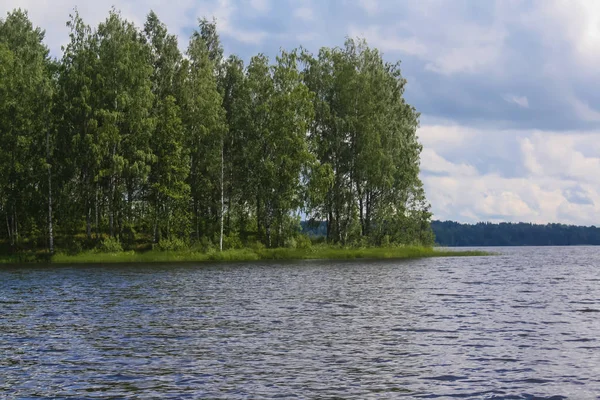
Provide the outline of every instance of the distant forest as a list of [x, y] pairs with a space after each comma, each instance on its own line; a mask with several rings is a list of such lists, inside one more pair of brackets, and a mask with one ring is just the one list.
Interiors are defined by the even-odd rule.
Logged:
[[0, 23], [0, 245], [13, 251], [20, 248], [49, 249], [69, 247], [76, 251], [101, 247], [105, 240], [113, 248], [135, 249], [163, 244], [166, 249], [202, 243], [222, 249], [261, 244], [268, 247], [293, 247], [301, 232], [300, 215], [327, 221], [327, 243], [346, 245], [377, 245], [391, 243], [432, 244], [429, 207], [419, 176], [419, 160], [422, 147], [416, 138], [420, 115], [403, 97], [406, 81], [401, 74], [399, 62], [386, 62], [379, 51], [360, 40], [348, 39], [342, 47], [322, 48], [315, 55], [303, 49], [283, 50], [273, 59], [259, 53], [246, 62], [236, 55], [225, 56], [214, 20], [200, 19], [183, 53], [178, 40], [152, 11], [142, 26], [136, 26], [114, 9], [98, 26], [86, 25], [76, 10], [66, 23], [70, 31], [59, 59], [50, 57], [42, 28], [34, 27], [23, 9], [10, 12]]
[[544, 225], [527, 223], [491, 223], [463, 224], [451, 221], [433, 221], [431, 225], [435, 235], [435, 242], [442, 246], [542, 246], [555, 245], [559, 246], [566, 245], [600, 245], [600, 228], [593, 226], [588, 227], [559, 224], [548, 224]]
[[[526, 223], [491, 223], [463, 224], [452, 221], [432, 221], [431, 226], [435, 235], [435, 243], [441, 246], [527, 246], [600, 245], [600, 228], [593, 226], [588, 227], [559, 224], [549, 224], [545, 225]], [[309, 235], [317, 238], [326, 236], [326, 223], [317, 224], [306, 222], [302, 222], [303, 231]]]

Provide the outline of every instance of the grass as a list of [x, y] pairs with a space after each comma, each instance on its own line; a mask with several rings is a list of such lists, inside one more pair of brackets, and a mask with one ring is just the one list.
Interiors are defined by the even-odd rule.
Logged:
[[10, 255], [0, 255], [0, 264], [22, 264], [39, 262], [48, 261], [49, 256], [45, 258], [38, 256], [36, 253], [29, 252], [25, 253], [21, 253]]
[[83, 252], [77, 255], [57, 254], [52, 257], [51, 262], [61, 264], [147, 263], [205, 262], [223, 262], [269, 260], [288, 260], [331, 259], [337, 260], [346, 259], [406, 259], [430, 257], [485, 256], [491, 253], [479, 251], [459, 251], [437, 250], [431, 248], [414, 246], [398, 247], [358, 248], [341, 248], [326, 246], [314, 246], [308, 249], [290, 249], [286, 248], [266, 249], [252, 249], [248, 248], [231, 250], [202, 252], [189, 251], [163, 252], [154, 250], [143, 252], [98, 253], [93, 251]]

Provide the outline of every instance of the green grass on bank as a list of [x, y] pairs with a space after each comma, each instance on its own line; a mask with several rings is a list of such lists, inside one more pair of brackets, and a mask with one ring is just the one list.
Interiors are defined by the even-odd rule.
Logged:
[[142, 252], [127, 251], [112, 253], [102, 253], [95, 251], [87, 251], [74, 255], [59, 253], [51, 257], [30, 254], [26, 255], [11, 256], [0, 258], [0, 263], [10, 263], [49, 262], [59, 264], [93, 264], [116, 263], [165, 263], [188, 262], [221, 262], [273, 260], [342, 259], [404, 259], [430, 257], [485, 256], [491, 253], [479, 251], [465, 251], [437, 250], [432, 248], [412, 246], [399, 247], [343, 248], [324, 246], [314, 246], [307, 249], [290, 249], [286, 248], [266, 249], [250, 249], [250, 248], [203, 252], [195, 251], [160, 251], [154, 250]]

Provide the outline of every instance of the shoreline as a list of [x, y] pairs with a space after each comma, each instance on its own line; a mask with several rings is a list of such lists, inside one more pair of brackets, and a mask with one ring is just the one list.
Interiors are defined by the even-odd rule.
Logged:
[[144, 252], [126, 251], [115, 253], [102, 253], [94, 251], [83, 252], [75, 255], [68, 255], [60, 252], [49, 258], [31, 256], [27, 257], [12, 256], [0, 257], [0, 264], [9, 265], [49, 264], [53, 265], [76, 264], [128, 264], [151, 263], [203, 263], [266, 261], [336, 260], [375, 259], [389, 260], [411, 259], [441, 257], [457, 257], [490, 256], [496, 254], [483, 251], [438, 250], [434, 248], [414, 246], [398, 247], [345, 248], [319, 246], [305, 249], [290, 249], [286, 248], [264, 249], [253, 249], [249, 248], [203, 252], [186, 250], [178, 251], [160, 251], [152, 250]]

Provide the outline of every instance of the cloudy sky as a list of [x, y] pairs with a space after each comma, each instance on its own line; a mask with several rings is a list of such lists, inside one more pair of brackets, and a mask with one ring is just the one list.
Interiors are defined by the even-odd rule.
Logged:
[[3, 0], [0, 5], [2, 15], [16, 7], [27, 8], [34, 23], [46, 29], [47, 43], [54, 56], [60, 56], [60, 47], [69, 38], [64, 24], [72, 7], [77, 6], [85, 21], [93, 25], [105, 18], [111, 5], [115, 5], [128, 18], [141, 25], [149, 9], [154, 9], [172, 32], [179, 35], [183, 47], [199, 16], [216, 17], [227, 53], [235, 53], [246, 59], [260, 51], [272, 56], [281, 48], [291, 48], [301, 45], [315, 52], [319, 47], [342, 45], [346, 36], [363, 36], [391, 61], [402, 60], [403, 74], [409, 81], [406, 97], [422, 114], [419, 136], [424, 148], [422, 155], [422, 178], [436, 218], [457, 220], [462, 222], [501, 221], [558, 222], [600, 226], [600, 44], [600, 2], [592, 0], [412, 0], [111, 0]]

